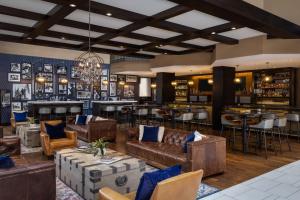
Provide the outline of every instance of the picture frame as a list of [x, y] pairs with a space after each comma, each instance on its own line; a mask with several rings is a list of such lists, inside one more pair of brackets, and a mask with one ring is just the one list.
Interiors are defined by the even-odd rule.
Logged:
[[22, 102], [22, 110], [27, 111], [28, 111], [28, 102]]
[[35, 86], [34, 91], [35, 94], [40, 94], [44, 93], [44, 83], [35, 82]]
[[91, 97], [91, 91], [77, 91], [77, 99], [90, 99]]
[[101, 90], [107, 91], [108, 89], [108, 84], [104, 84], [103, 81], [108, 80], [108, 77], [106, 77], [102, 76], [101, 79]]
[[137, 81], [137, 76], [133, 75], [126, 75], [126, 82], [129, 83], [136, 83]]
[[133, 98], [135, 96], [134, 87], [135, 89], [134, 85], [128, 85], [128, 87], [124, 87], [124, 97], [127, 98]]
[[63, 65], [60, 65], [56, 66], [56, 73], [59, 75], [66, 75], [67, 73], [67, 67]]
[[67, 84], [59, 84], [58, 87], [58, 94], [62, 95], [66, 95], [67, 94], [68, 86]]
[[103, 76], [107, 76], [108, 74], [108, 69], [102, 69], [101, 72], [102, 77]]
[[118, 75], [117, 78], [118, 82], [123, 81], [127, 80], [126, 79], [126, 76], [124, 75]]
[[75, 79], [79, 79], [81, 74], [80, 73], [78, 67], [74, 66], [71, 66], [71, 78]]
[[76, 82], [68, 82], [68, 95], [72, 98], [76, 98]]
[[19, 63], [11, 63], [11, 67], [10, 71], [13, 72], [15, 72], [20, 73], [21, 71], [21, 64]]
[[76, 90], [84, 90], [84, 84], [80, 82], [77, 82], [76, 85]]
[[31, 63], [22, 63], [21, 67], [21, 71], [22, 77], [20, 77], [24, 80], [28, 80], [32, 79], [32, 67]]
[[51, 64], [44, 64], [43, 67], [43, 71], [46, 73], [53, 73], [53, 65]]
[[5, 92], [2, 97], [1, 102], [3, 108], [6, 107], [8, 107], [11, 103], [11, 93], [9, 92]]
[[46, 82], [44, 85], [44, 92], [47, 93], [53, 93], [54, 92], [53, 83]]
[[117, 86], [116, 83], [117, 82], [110, 82], [110, 89], [109, 90], [110, 96], [116, 96], [117, 95], [116, 92], [117, 88], [115, 87]]
[[111, 74], [110, 77], [110, 81], [113, 82], [117, 82], [117, 75]]
[[93, 90], [93, 99], [95, 100], [99, 100], [100, 99], [100, 95], [99, 91], [95, 88]]
[[41, 74], [44, 78], [45, 76], [46, 82], [53, 82], [53, 74], [51, 73], [43, 73]]
[[17, 73], [8, 73], [8, 82], [20, 82], [21, 80], [21, 75]]
[[12, 101], [11, 106], [12, 111], [21, 111], [22, 109], [22, 103], [20, 102], [13, 102]]
[[107, 95], [107, 92], [101, 92], [101, 98], [105, 97], [106, 99]]
[[32, 96], [32, 85], [30, 84], [23, 84], [17, 83], [19, 84], [13, 84], [12, 97], [15, 100], [31, 100]]

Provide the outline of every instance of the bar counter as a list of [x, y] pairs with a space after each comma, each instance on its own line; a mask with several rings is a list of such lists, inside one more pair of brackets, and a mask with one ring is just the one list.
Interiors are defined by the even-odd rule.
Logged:
[[92, 107], [93, 107], [92, 111], [93, 115], [101, 115], [103, 110], [106, 106], [132, 106], [138, 103], [137, 101], [133, 100], [115, 100], [113, 101], [92, 101]]

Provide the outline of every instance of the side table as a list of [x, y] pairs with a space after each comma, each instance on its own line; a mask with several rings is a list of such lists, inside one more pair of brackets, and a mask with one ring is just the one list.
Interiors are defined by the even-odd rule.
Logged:
[[31, 125], [24, 126], [20, 126], [20, 127], [18, 131], [19, 136], [21, 140], [21, 142], [24, 146], [29, 147], [39, 147], [41, 146], [40, 139], [40, 125], [38, 124], [29, 124]]

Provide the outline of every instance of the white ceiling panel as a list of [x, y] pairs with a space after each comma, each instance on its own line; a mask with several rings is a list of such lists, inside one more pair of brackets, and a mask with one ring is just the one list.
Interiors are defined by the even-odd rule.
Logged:
[[178, 51], [178, 52], [187, 50], [189, 49], [181, 47], [170, 45], [166, 45], [158, 48], [168, 50], [174, 51]]
[[23, 33], [11, 31], [5, 30], [0, 29], [0, 34], [2, 34], [7, 35], [20, 37], [23, 36]]
[[15, 8], [29, 11], [43, 14], [47, 14], [50, 10], [56, 6], [56, 4], [55, 4], [40, 0], [1, 0], [0, 3], [0, 5], [4, 6], [11, 7]]
[[165, 39], [172, 37], [174, 37], [182, 34], [176, 32], [170, 31], [165, 30], [149, 26], [145, 27], [141, 29], [134, 31], [132, 32], [141, 34], [146, 35], [147, 35], [160, 38]]
[[82, 43], [82, 42], [70, 40], [63, 39], [50, 37], [44, 36], [38, 36], [36, 39], [49, 41], [56, 42], [71, 44], [78, 45]]
[[122, 36], [111, 39], [113, 41], [126, 43], [130, 44], [139, 45], [144, 45], [150, 43], [147, 41], [135, 39], [124, 37], [120, 37]]
[[2, 22], [12, 24], [20, 25], [30, 27], [34, 26], [37, 22], [38, 21], [26, 19], [22, 18], [16, 17], [0, 14], [0, 22]]
[[139, 51], [136, 53], [141, 54], [152, 55], [157, 56], [155, 55], [160, 55], [160, 53], [153, 52], [145, 51], [141, 51], [143, 50]]
[[[88, 30], [86, 30], [70, 27], [58, 25], [56, 25], [52, 26], [49, 30], [54, 31], [65, 33], [68, 33], [78, 35], [84, 36], [88, 37], [89, 35], [89, 34]], [[99, 37], [103, 35], [104, 35], [104, 33], [100, 33], [91, 31], [91, 37], [94, 38]]]
[[127, 49], [123, 47], [118, 47], [106, 45], [95, 44], [94, 46], [93, 44], [93, 47], [105, 49], [115, 50], [120, 51]]
[[263, 35], [266, 34], [249, 28], [245, 27], [246, 28], [242, 28], [221, 33], [218, 34], [220, 35], [236, 39], [240, 40], [243, 39], [250, 38]]
[[149, 16], [156, 14], [165, 10], [173, 7], [178, 5], [174, 3], [169, 1], [163, 0], [115, 0], [93, 0], [93, 1], [119, 8], [127, 10], [141, 14]]
[[195, 38], [197, 39], [193, 39], [185, 41], [183, 42], [186, 43], [200, 46], [208, 46], [213, 45], [219, 43], [217, 42], [201, 38]]
[[227, 21], [199, 11], [193, 10], [194, 11], [187, 12], [182, 14], [168, 19], [167, 21], [183, 25], [191, 27], [197, 29], [201, 30], [204, 29], [219, 25], [229, 22]]
[[[96, 13], [91, 13], [91, 24], [106, 27], [117, 29], [121, 28], [130, 24], [131, 24], [131, 22], [124, 20], [114, 18], [103, 15], [95, 14]], [[85, 23], [88, 23], [88, 12], [86, 11], [80, 10], [76, 10], [70, 14], [65, 18], [67, 19], [77, 21]]]

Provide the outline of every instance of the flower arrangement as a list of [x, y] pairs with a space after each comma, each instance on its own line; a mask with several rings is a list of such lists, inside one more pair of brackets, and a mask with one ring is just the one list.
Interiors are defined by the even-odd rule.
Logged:
[[103, 156], [105, 155], [106, 148], [109, 143], [110, 142], [107, 142], [103, 139], [105, 138], [101, 138], [91, 143], [92, 148], [96, 149], [96, 150], [94, 154], [95, 157], [98, 153], [99, 155], [99, 151], [100, 151], [100, 155]]

